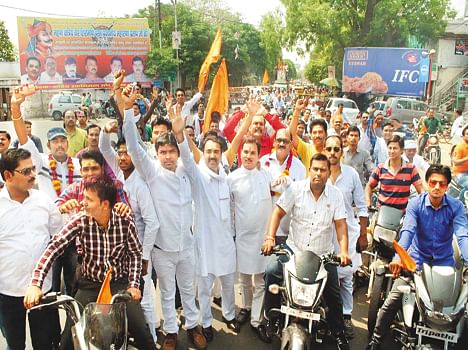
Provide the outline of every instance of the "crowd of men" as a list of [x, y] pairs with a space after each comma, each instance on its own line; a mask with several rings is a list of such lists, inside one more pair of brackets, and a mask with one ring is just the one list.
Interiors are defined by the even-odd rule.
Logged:
[[[112, 268], [111, 291], [128, 290], [133, 299], [127, 305], [128, 327], [138, 349], [155, 349], [160, 314], [155, 312], [155, 285], [159, 286], [165, 339], [162, 346], [164, 350], [176, 349], [179, 327], [178, 310], [183, 309], [189, 339], [197, 349], [204, 349], [215, 336], [211, 306], [213, 294], [221, 299], [222, 318], [229, 330], [237, 334], [247, 321], [262, 341], [270, 343], [268, 309], [279, 307], [280, 297], [269, 292], [268, 286], [282, 281], [282, 262], [268, 256], [275, 245], [284, 243], [293, 251], [310, 250], [319, 255], [335, 252], [343, 266], [327, 266], [328, 278], [325, 293], [331, 334], [339, 349], [349, 349], [349, 339], [353, 337], [353, 274], [361, 264], [359, 251], [367, 248], [368, 207], [372, 206], [373, 192], [378, 191], [378, 204], [401, 209], [412, 208], [403, 237], [406, 249], [421, 243], [421, 234], [426, 240], [419, 249], [410, 250], [420, 265], [433, 248], [427, 242], [439, 238], [428, 235], [418, 216], [443, 217], [444, 225], [460, 238], [462, 256], [468, 256], [468, 226], [462, 203], [445, 195], [451, 176], [449, 168], [429, 165], [416, 153], [417, 141], [397, 133], [393, 124], [371, 109], [361, 115], [357, 124], [345, 129], [342, 105], [333, 116], [306, 98], [295, 98], [291, 118], [275, 113], [254, 96], [228, 117], [213, 111], [208, 131], [204, 129], [205, 116], [201, 92], [187, 101], [182, 88], [166, 98], [167, 116], [152, 115], [159, 101], [156, 93], [148, 105], [135, 85], [121, 86], [126, 73], [121, 70], [115, 74], [112, 100], [120, 119], [106, 122], [105, 127], [87, 123], [80, 111], [67, 111], [64, 115], [64, 127], [54, 127], [47, 132], [47, 149], [32, 135], [30, 122], [23, 120], [20, 107], [26, 97], [35, 93], [34, 85], [18, 87], [12, 96], [12, 119], [17, 138], [17, 148], [10, 148], [10, 134], [0, 131], [0, 172], [4, 186], [0, 193], [0, 326], [10, 350], [24, 349], [26, 310], [37, 304], [46, 292], [63, 290], [84, 305], [95, 301], [107, 271]], [[33, 349], [72, 349], [69, 321], [61, 337], [57, 310], [41, 310], [28, 314]], [[456, 176], [467, 172], [468, 130], [463, 128], [463, 147], [457, 148]], [[378, 324], [369, 348], [378, 349], [389, 325], [388, 316]], [[434, 262], [450, 264], [451, 249], [444, 240]], [[239, 281], [241, 299], [240, 311], [236, 314], [234, 284]], [[411, 191], [423, 192], [423, 178], [429, 190], [408, 203]], [[419, 201], [434, 210], [418, 214]], [[396, 261], [392, 267], [397, 276], [400, 266]]]

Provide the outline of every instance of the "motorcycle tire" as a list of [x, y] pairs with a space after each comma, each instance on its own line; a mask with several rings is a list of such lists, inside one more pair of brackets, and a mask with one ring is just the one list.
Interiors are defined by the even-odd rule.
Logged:
[[378, 312], [384, 300], [383, 297], [383, 289], [384, 285], [385, 277], [384, 275], [380, 275], [374, 274], [374, 279], [370, 296], [368, 314], [368, 323], [367, 327], [369, 336], [372, 336], [375, 326], [377, 318]]

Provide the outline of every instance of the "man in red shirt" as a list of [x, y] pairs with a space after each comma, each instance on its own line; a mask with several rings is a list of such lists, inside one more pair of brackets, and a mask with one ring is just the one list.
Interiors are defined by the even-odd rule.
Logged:
[[[273, 147], [274, 135], [269, 135], [266, 130], [265, 121], [269, 123], [275, 131], [286, 127], [285, 126], [278, 115], [269, 114], [265, 108], [261, 107], [253, 118], [247, 134], [256, 138], [257, 142], [261, 144], [261, 148], [259, 158], [266, 154], [270, 154]], [[233, 114], [226, 123], [223, 131], [225, 136], [231, 143], [236, 135], [236, 128], [240, 121], [244, 116], [248, 109], [244, 108]], [[241, 166], [241, 159], [240, 155], [243, 145], [242, 141], [237, 151], [238, 166]]]

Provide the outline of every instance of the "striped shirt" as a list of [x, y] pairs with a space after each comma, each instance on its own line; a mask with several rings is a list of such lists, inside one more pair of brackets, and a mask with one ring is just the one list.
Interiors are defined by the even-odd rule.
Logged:
[[142, 263], [142, 247], [138, 237], [135, 224], [133, 218], [129, 215], [122, 217], [116, 214], [115, 210], [112, 210], [107, 229], [101, 228], [93, 218], [83, 213], [78, 214], [54, 236], [39, 260], [33, 272], [31, 284], [41, 288], [45, 277], [58, 257], [63, 254], [65, 249], [75, 238], [79, 238], [83, 249], [83, 259], [81, 269], [83, 277], [95, 282], [103, 282], [108, 269], [112, 266], [112, 280], [117, 280], [128, 277], [128, 287], [139, 288]]
[[408, 163], [401, 159], [402, 165], [396, 174], [392, 173], [389, 168], [389, 159], [384, 163], [380, 163], [373, 172], [369, 180], [369, 184], [372, 189], [380, 183], [378, 199], [379, 205], [387, 205], [401, 210], [405, 210], [409, 199], [411, 185], [418, 186], [422, 181], [417, 170], [412, 163]]

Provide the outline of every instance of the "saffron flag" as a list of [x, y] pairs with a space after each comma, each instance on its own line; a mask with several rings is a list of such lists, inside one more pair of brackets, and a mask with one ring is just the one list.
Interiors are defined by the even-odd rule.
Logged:
[[211, 120], [211, 116], [212, 112], [218, 112], [222, 115], [226, 112], [228, 108], [229, 96], [229, 90], [228, 75], [226, 63], [225, 59], [223, 59], [219, 67], [215, 77], [213, 81], [211, 90], [210, 94], [206, 108], [204, 126], [203, 128], [204, 132], [208, 131], [210, 126]]
[[399, 256], [404, 269], [410, 272], [415, 272], [416, 270], [416, 263], [413, 259], [403, 247], [395, 240], [393, 242], [393, 247], [395, 251]]
[[269, 83], [269, 75], [267, 69], [264, 70], [263, 81], [262, 80], [263, 84], [264, 85], [268, 85]]
[[218, 62], [221, 56], [222, 33], [219, 28], [218, 31], [213, 42], [206, 58], [201, 67], [199, 74], [198, 89], [200, 93], [202, 93], [208, 80], [210, 66], [214, 63]]
[[106, 274], [106, 275], [101, 287], [96, 303], [99, 304], [109, 304], [111, 303], [112, 295], [110, 286], [110, 282], [112, 277], [112, 268], [111, 266]]

